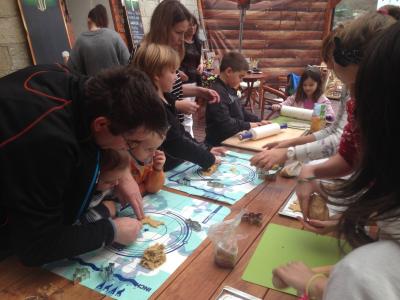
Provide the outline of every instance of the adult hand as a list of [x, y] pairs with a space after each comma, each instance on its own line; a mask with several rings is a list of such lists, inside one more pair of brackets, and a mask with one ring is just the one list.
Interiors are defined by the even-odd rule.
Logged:
[[225, 155], [227, 151], [227, 149], [223, 147], [214, 147], [210, 149], [210, 152], [215, 156], [225, 156]]
[[189, 100], [187, 100], [183, 99], [185, 100], [180, 100], [175, 102], [176, 109], [180, 112], [186, 114], [192, 114], [196, 112], [199, 107], [199, 106], [196, 102]]
[[181, 78], [182, 81], [185, 82], [189, 80], [189, 78], [187, 74], [180, 70], [179, 69], [179, 74]]
[[253, 165], [257, 167], [264, 170], [268, 170], [272, 168], [274, 165], [279, 164], [283, 164], [287, 159], [287, 149], [285, 148], [281, 148], [283, 149], [278, 149], [264, 150], [261, 152], [252, 157], [250, 161], [252, 166]]
[[214, 90], [201, 87], [198, 87], [198, 97], [202, 98], [206, 100], [210, 103], [218, 103], [220, 102], [220, 98], [218, 93], [215, 91]]
[[[316, 182], [316, 180], [312, 180], [312, 181], [303, 182], [299, 182], [296, 187], [296, 194], [301, 207], [304, 219], [308, 220], [309, 207], [310, 197], [313, 192], [318, 192], [319, 188]], [[304, 166], [303, 166], [298, 177], [298, 180], [302, 181], [300, 180], [307, 178], [313, 177], [315, 176], [313, 166], [311, 165], [306, 165]]]
[[153, 158], [153, 169], [157, 171], [162, 171], [165, 163], [166, 159], [164, 152], [160, 150], [156, 150], [154, 155]]
[[281, 105], [279, 104], [273, 104], [271, 107], [273, 111], [279, 111], [281, 109]]
[[274, 284], [279, 283], [276, 287], [279, 288], [294, 287], [300, 294], [304, 294], [306, 286], [309, 280], [315, 273], [308, 267], [302, 262], [291, 262], [287, 264], [280, 266], [272, 271], [273, 275], [272, 281]]
[[138, 184], [136, 182], [128, 170], [125, 175], [120, 179], [119, 183], [116, 187], [116, 193], [122, 205], [129, 203], [134, 211], [138, 220], [144, 219], [143, 201]]
[[333, 216], [328, 220], [322, 221], [318, 220], [310, 219], [306, 221], [302, 218], [298, 218], [298, 220], [302, 223], [305, 228], [309, 230], [318, 234], [326, 234], [331, 232], [336, 231], [339, 221], [341, 214], [337, 214]]
[[201, 63], [200, 63], [196, 70], [197, 72], [197, 74], [201, 75], [202, 74], [204, 69], [204, 65]]
[[113, 220], [115, 227], [114, 243], [115, 242], [116, 242], [123, 245], [128, 245], [133, 243], [136, 239], [142, 227], [142, 223], [139, 221], [135, 219], [128, 217], [121, 217]]

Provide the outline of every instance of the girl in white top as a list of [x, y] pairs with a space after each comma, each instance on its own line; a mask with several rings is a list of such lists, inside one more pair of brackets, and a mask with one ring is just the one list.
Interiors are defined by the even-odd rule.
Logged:
[[[362, 156], [357, 169], [350, 179], [336, 191], [328, 193], [345, 200], [346, 209], [341, 217], [338, 227], [340, 235], [346, 239], [354, 249], [335, 266], [328, 279], [322, 275], [317, 275], [300, 261], [279, 267], [272, 272], [282, 285], [292, 286], [312, 299], [343, 299], [350, 300], [354, 299], [373, 300], [379, 299], [390, 300], [400, 299], [400, 188], [398, 182], [398, 173], [400, 169], [400, 161], [398, 156], [397, 138], [400, 127], [398, 120], [398, 112], [400, 108], [397, 89], [398, 79], [396, 75], [400, 73], [400, 23], [398, 22], [382, 32], [370, 43], [358, 72], [355, 90], [357, 105], [357, 125], [359, 129], [362, 143]], [[376, 222], [380, 230], [379, 239], [373, 239], [367, 234], [365, 226]]]

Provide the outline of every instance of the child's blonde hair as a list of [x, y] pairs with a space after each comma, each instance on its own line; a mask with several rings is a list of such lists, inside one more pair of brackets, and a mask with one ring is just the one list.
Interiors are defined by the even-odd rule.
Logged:
[[167, 68], [173, 70], [177, 70], [180, 65], [180, 59], [178, 53], [172, 48], [168, 46], [164, 45], [157, 44], [151, 43], [153, 44], [147, 44], [141, 45], [135, 54], [134, 58], [132, 62], [131, 66], [139, 69], [147, 74], [154, 83], [154, 78], [159, 75]]

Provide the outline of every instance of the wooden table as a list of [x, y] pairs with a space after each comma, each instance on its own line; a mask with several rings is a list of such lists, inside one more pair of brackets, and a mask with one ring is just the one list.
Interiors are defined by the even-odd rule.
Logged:
[[[279, 216], [277, 212], [295, 187], [295, 181], [277, 176], [277, 181], [262, 183], [237, 203], [231, 207], [231, 214], [226, 218], [232, 218], [243, 208], [253, 212], [260, 212], [264, 214], [262, 226], [258, 227], [244, 223], [240, 225], [240, 229], [246, 232], [247, 238], [239, 241], [239, 249], [238, 262], [234, 269], [222, 269], [216, 266], [213, 261], [213, 248], [211, 243], [207, 238], [153, 295], [150, 299], [188, 299], [192, 300], [215, 299], [225, 285], [233, 287], [263, 299], [270, 300], [293, 300], [295, 297], [241, 280], [241, 277], [261, 238], [265, 227], [270, 223], [275, 223], [301, 229], [301, 224], [296, 220]], [[95, 299], [112, 299], [80, 285], [75, 285], [71, 282], [57, 275], [40, 268], [30, 268], [22, 266], [14, 256], [0, 262], [0, 299], [28, 299], [27, 297], [38, 294], [38, 290], [49, 289], [49, 299], [78, 300]], [[164, 189], [181, 194], [185, 194], [166, 188]], [[30, 298], [37, 300], [42, 298]], [[201, 197], [192, 197], [201, 199]]]
[[[262, 86], [266, 77], [266, 73], [260, 72], [262, 73], [247, 73], [245, 77], [242, 78], [243, 82], [247, 82], [246, 101], [244, 105], [245, 106], [250, 105], [250, 109], [254, 114], [253, 102], [252, 104], [251, 97], [253, 91], [254, 85], [254, 83], [258, 80], [260, 80], [260, 91], [262, 90]], [[259, 101], [262, 101], [262, 95], [259, 96]]]

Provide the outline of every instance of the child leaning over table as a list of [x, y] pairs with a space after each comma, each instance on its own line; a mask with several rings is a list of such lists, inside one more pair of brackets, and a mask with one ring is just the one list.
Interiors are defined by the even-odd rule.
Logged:
[[234, 52], [230, 52], [223, 56], [220, 66], [220, 76], [214, 82], [211, 87], [214, 90], [220, 95], [220, 103], [207, 103], [206, 112], [206, 143], [212, 146], [220, 145], [222, 141], [232, 136], [241, 131], [269, 123], [266, 121], [262, 121], [257, 116], [246, 111], [240, 103], [240, 99], [237, 94], [237, 90], [242, 79], [245, 76], [249, 66], [245, 58], [240, 53]]
[[112, 200], [115, 198], [114, 189], [118, 184], [120, 179], [129, 171], [130, 159], [129, 153], [125, 150], [118, 151], [110, 149], [102, 150], [100, 164], [100, 172], [96, 187], [89, 205], [87, 213], [82, 216], [79, 220], [81, 224], [91, 223], [103, 219], [114, 218], [116, 214], [115, 202]]
[[152, 193], [156, 193], [161, 189], [164, 184], [165, 176], [163, 170], [166, 159], [164, 152], [158, 149], [164, 141], [166, 134], [160, 135], [159, 133], [153, 132], [148, 137], [135, 147], [131, 147], [129, 151], [132, 157], [131, 164], [131, 172], [140, 189], [141, 194]]
[[324, 94], [323, 83], [322, 79], [321, 72], [318, 67], [307, 67], [304, 71], [301, 77], [296, 93], [288, 98], [280, 104], [276, 104], [272, 105], [272, 109], [276, 111], [281, 109], [282, 105], [302, 108], [309, 109], [313, 109], [315, 103], [326, 104], [326, 120], [332, 123], [335, 119], [335, 114], [330, 101]]

